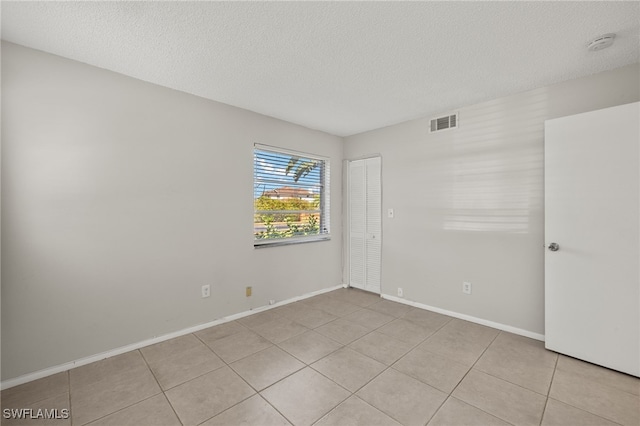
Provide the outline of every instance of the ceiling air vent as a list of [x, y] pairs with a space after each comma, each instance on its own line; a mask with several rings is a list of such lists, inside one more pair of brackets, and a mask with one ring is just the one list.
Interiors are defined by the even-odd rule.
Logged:
[[435, 132], [458, 127], [458, 113], [441, 117], [432, 119], [430, 123], [430, 132]]

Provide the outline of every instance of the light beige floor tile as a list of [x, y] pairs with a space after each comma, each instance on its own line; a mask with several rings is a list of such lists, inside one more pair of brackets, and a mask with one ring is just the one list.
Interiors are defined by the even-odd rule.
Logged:
[[267, 426], [288, 426], [291, 424], [259, 395], [255, 395], [225, 411], [200, 425], [203, 426], [226, 426], [243, 425], [250, 426], [254, 425]]
[[309, 306], [300, 301], [288, 303], [270, 310], [276, 313], [280, 316], [288, 318], [288, 314], [290, 314], [293, 312], [297, 312], [303, 310], [303, 308], [309, 309]]
[[268, 386], [304, 367], [305, 365], [278, 347], [273, 346], [264, 350], [235, 362], [230, 365], [234, 370], [238, 374], [253, 387], [258, 390], [262, 390]]
[[383, 371], [386, 367], [385, 365], [360, 353], [345, 347], [311, 365], [312, 367], [324, 375], [350, 391], [355, 392]]
[[302, 305], [304, 308], [300, 310], [298, 306], [289, 308], [283, 307], [281, 308], [288, 308], [278, 312], [283, 316], [297, 323], [309, 328], [315, 328], [327, 323], [336, 319], [337, 317], [321, 310]]
[[55, 396], [35, 402], [16, 406], [12, 406], [7, 409], [12, 410], [29, 409], [33, 411], [28, 412], [22, 411], [22, 416], [12, 411], [6, 412], [3, 409], [0, 419], [2, 426], [15, 426], [19, 425], [32, 426], [66, 426], [71, 425], [70, 406], [68, 391]]
[[452, 317], [417, 308], [413, 308], [406, 313], [401, 318], [405, 320], [416, 324], [433, 332], [436, 331], [452, 320]]
[[388, 315], [395, 317], [401, 317], [406, 314], [413, 309], [411, 306], [383, 299], [374, 304], [369, 306], [368, 308], [375, 311]]
[[303, 303], [307, 305], [313, 305], [324, 301], [327, 300], [329, 292], [317, 295], [303, 299], [296, 303]]
[[164, 426], [180, 426], [181, 424], [166, 398], [163, 394], [159, 394], [122, 410], [90, 423], [89, 426], [139, 426], [143, 425]]
[[202, 342], [192, 334], [188, 334], [149, 346], [140, 349], [141, 352], [148, 364], [153, 364], [163, 359], [169, 358], [173, 356], [181, 354], [191, 349], [199, 346], [203, 346]]
[[180, 352], [175, 351], [172, 356], [165, 358], [157, 358], [152, 362], [148, 363], [163, 390], [166, 390], [211, 371], [220, 368], [226, 364], [206, 346], [198, 340], [199, 345]]
[[297, 426], [305, 426], [311, 424], [323, 416], [348, 397], [350, 393], [333, 382], [312, 369], [307, 367], [270, 387], [261, 392], [262, 396], [292, 423]]
[[506, 333], [501, 333], [479, 359], [473, 368], [547, 396], [555, 368], [557, 354], [544, 348], [544, 343], [524, 337]]
[[395, 318], [394, 317], [375, 311], [369, 309], [363, 308], [348, 315], [344, 317], [344, 319], [360, 325], [371, 330], [374, 330], [391, 321]]
[[248, 385], [234, 372], [228, 367], [224, 367], [173, 388], [165, 393], [171, 405], [184, 425], [196, 425], [220, 413], [254, 394], [254, 390]]
[[557, 367], [560, 370], [572, 373], [581, 376], [586, 379], [592, 381], [636, 395], [640, 395], [640, 378], [629, 375], [596, 365], [573, 358], [562, 355], [560, 355], [558, 360]]
[[427, 426], [452, 426], [456, 425], [473, 426], [508, 426], [510, 424], [481, 410], [450, 396], [447, 400], [433, 417]]
[[377, 329], [376, 331], [395, 338], [406, 343], [413, 345], [420, 343], [435, 332], [434, 331], [420, 326], [414, 323], [401, 319], [397, 319]]
[[445, 325], [439, 330], [439, 333], [445, 333], [457, 338], [465, 339], [465, 340], [484, 345], [486, 347], [496, 338], [500, 331], [496, 329], [462, 320], [454, 318]]
[[637, 426], [640, 422], [640, 400], [638, 396], [598, 382], [587, 379], [582, 375], [571, 372], [558, 368], [555, 373], [549, 394], [550, 397], [575, 407], [624, 425], [630, 425]]
[[304, 303], [308, 304], [314, 308], [322, 310], [331, 314], [338, 317], [343, 317], [362, 308], [357, 305], [334, 298], [326, 296], [321, 299], [316, 299], [314, 298], [305, 300]]
[[245, 326], [253, 329], [254, 327], [276, 319], [281, 317], [281, 316], [276, 309], [271, 309], [265, 311], [259, 312], [239, 319], [236, 321]]
[[273, 343], [279, 343], [294, 336], [308, 331], [307, 328], [284, 317], [280, 317], [273, 320], [253, 327], [253, 330]]
[[341, 344], [320, 334], [313, 331], [308, 332], [295, 336], [279, 344], [280, 347], [306, 364], [310, 364], [320, 359], [342, 347]]
[[380, 295], [373, 293], [353, 288], [346, 288], [327, 293], [326, 294], [327, 296], [340, 299], [341, 300], [350, 303], [363, 307], [369, 306], [381, 300]]
[[382, 411], [404, 425], [424, 425], [430, 419], [447, 397], [447, 395], [417, 380], [395, 370], [388, 369], [357, 392], [357, 396], [376, 408]]
[[370, 330], [360, 325], [342, 319], [338, 319], [315, 329], [315, 331], [340, 343], [346, 345], [363, 336], [370, 332]]
[[539, 425], [543, 414], [546, 397], [524, 388], [472, 369], [451, 395], [456, 398], [515, 425]]
[[431, 336], [424, 342], [419, 345], [418, 348], [426, 350], [470, 367], [475, 363], [487, 347], [483, 344], [474, 342], [459, 338], [448, 333], [442, 333], [441, 330]]
[[386, 365], [390, 365], [399, 359], [411, 349], [412, 345], [375, 331], [350, 344], [349, 347], [357, 351]]
[[400, 424], [379, 410], [366, 403], [356, 396], [352, 396], [338, 406], [327, 415], [313, 425], [316, 426], [400, 426]]
[[7, 389], [2, 391], [0, 401], [2, 408], [18, 408], [25, 407], [30, 404], [56, 396], [69, 393], [69, 382], [68, 373], [66, 371]]
[[[102, 378], [89, 383], [86, 375], [82, 375], [82, 386], [76, 386], [74, 382], [74, 374], [71, 375], [71, 409], [72, 421], [74, 425], [81, 425], [97, 419], [144, 400], [161, 392], [160, 388], [151, 372], [145, 364], [144, 368], [129, 369], [103, 377], [99, 375], [94, 376]], [[138, 351], [133, 352], [144, 362]]]
[[542, 426], [565, 426], [569, 425], [590, 426], [615, 426], [617, 424], [600, 417], [550, 398], [549, 398], [547, 403], [542, 422]]
[[221, 339], [216, 340], [210, 344], [210, 348], [221, 358], [228, 363], [233, 362], [272, 346], [272, 343], [263, 337], [249, 330], [245, 330], [228, 336]]
[[202, 341], [206, 344], [209, 345], [215, 341], [239, 332], [247, 330], [248, 329], [236, 321], [231, 321], [226, 323], [204, 329], [195, 333], [194, 334]]
[[140, 352], [135, 350], [86, 365], [75, 368], [69, 371], [70, 386], [72, 391], [88, 384], [92, 384], [115, 375], [135, 373], [140, 370], [148, 370], [148, 367]]
[[361, 306], [351, 303], [340, 300], [328, 298], [328, 303], [325, 303], [321, 309], [335, 316], [342, 317], [363, 308]]
[[328, 297], [340, 298], [341, 295], [346, 293], [348, 289], [349, 288], [342, 288], [336, 289], [328, 292], [322, 293], [323, 296]]
[[539, 363], [545, 366], [555, 368], [558, 358], [558, 354], [545, 348], [544, 342], [510, 333], [501, 331], [489, 347], [491, 348], [510, 349], [514, 355], [520, 356], [529, 360], [538, 359]]
[[406, 355], [393, 365], [393, 368], [419, 380], [448, 394], [451, 393], [469, 370], [469, 366], [458, 363], [448, 358], [419, 349], [415, 349]]
[[330, 298], [327, 293], [323, 294], [304, 299], [298, 302], [304, 305], [312, 307], [316, 309], [322, 309], [321, 306], [327, 303], [329, 303], [335, 298]]

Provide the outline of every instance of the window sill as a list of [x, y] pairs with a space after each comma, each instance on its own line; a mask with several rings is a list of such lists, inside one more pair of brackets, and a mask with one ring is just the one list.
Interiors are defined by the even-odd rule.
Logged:
[[321, 235], [319, 236], [308, 237], [298, 238], [288, 238], [272, 240], [262, 240], [254, 242], [254, 249], [260, 249], [270, 247], [276, 247], [288, 245], [301, 244], [323, 241], [327, 241], [331, 239], [330, 235]]

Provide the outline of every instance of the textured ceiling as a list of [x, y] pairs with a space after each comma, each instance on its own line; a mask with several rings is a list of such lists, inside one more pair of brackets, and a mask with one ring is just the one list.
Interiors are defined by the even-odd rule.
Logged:
[[[463, 106], [618, 67], [639, 61], [640, 2], [238, 2], [2, 2], [2, 39], [165, 86], [341, 136], [345, 136], [420, 117], [436, 115]], [[610, 32], [618, 33], [612, 48], [590, 53], [585, 47], [593, 37]]]

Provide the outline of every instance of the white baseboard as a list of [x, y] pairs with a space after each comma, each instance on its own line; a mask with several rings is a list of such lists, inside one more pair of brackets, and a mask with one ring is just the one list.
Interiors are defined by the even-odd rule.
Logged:
[[276, 303], [272, 305], [268, 305], [247, 311], [221, 318], [212, 321], [141, 341], [69, 362], [44, 369], [0, 382], [0, 391], [68, 370], [138, 349], [208, 328], [264, 311], [318, 295], [339, 289], [344, 288], [344, 284], [312, 292]]
[[545, 336], [541, 334], [536, 333], [522, 329], [507, 325], [455, 312], [411, 301], [391, 295], [381, 294], [381, 298], [404, 304], [419, 308], [464, 320], [483, 325], [504, 331], [541, 341], [545, 341]]

